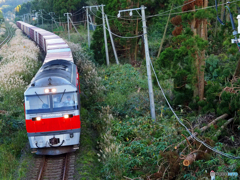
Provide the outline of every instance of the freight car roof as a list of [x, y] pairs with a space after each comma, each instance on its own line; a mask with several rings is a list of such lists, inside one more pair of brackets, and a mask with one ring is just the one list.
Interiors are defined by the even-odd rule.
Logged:
[[[51, 85], [59, 85], [70, 84], [70, 83], [74, 85], [76, 84], [76, 66], [72, 63], [68, 61], [64, 60], [54, 60], [44, 64], [40, 69], [35, 77], [31, 83], [31, 87], [32, 86], [40, 87], [49, 86], [49, 83], [51, 83]], [[49, 82], [49, 77], [51, 80], [51, 82]], [[61, 77], [57, 79], [56, 77]]]

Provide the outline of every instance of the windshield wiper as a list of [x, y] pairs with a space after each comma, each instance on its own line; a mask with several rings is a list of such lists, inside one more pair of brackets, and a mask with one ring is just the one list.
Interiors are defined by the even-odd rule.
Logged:
[[44, 104], [45, 104], [36, 92], [35, 93], [42, 102]]
[[63, 96], [65, 93], [66, 89], [65, 89], [62, 95], [60, 102], [62, 101]]

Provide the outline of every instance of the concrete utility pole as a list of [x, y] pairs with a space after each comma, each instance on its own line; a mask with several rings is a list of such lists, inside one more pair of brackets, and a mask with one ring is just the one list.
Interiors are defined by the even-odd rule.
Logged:
[[[36, 10], [32, 10], [32, 11], [35, 18], [35, 14]], [[31, 20], [33, 24], [33, 18], [31, 13]]]
[[89, 25], [88, 11], [88, 7], [86, 7], [86, 12], [87, 24], [88, 38], [88, 46], [90, 49], [90, 38]]
[[106, 56], [107, 66], [109, 66], [109, 59], [108, 48], [107, 44], [106, 29], [105, 24], [104, 11], [104, 7], [102, 4], [102, 12], [103, 26], [104, 35], [105, 45]]
[[119, 63], [116, 51], [114, 42], [112, 36], [112, 35], [109, 24], [107, 15], [105, 15], [107, 25], [109, 32], [110, 37], [113, 49], [115, 57], [116, 63], [119, 64]]
[[70, 35], [69, 22], [69, 15], [73, 16], [72, 15], [72, 13], [64, 13], [64, 16], [67, 15], [68, 27], [68, 38], [70, 41]]
[[53, 12], [49, 12], [50, 17], [51, 15], [52, 23], [52, 33], [53, 31], [53, 14], [56, 14]]
[[93, 30], [95, 31], [95, 26], [94, 28], [93, 22], [91, 16], [92, 15], [89, 15], [89, 19], [92, 25]]
[[37, 23], [39, 26], [39, 12], [37, 12]]
[[145, 49], [146, 65], [147, 69], [148, 81], [149, 94], [150, 104], [151, 116], [153, 120], [156, 120], [155, 109], [154, 98], [152, 84], [151, 72], [150, 63], [150, 59], [148, 43], [147, 34], [147, 28], [146, 24], [145, 9], [147, 8], [142, 5], [141, 8], [137, 8], [125, 10], [120, 10], [118, 16], [119, 17], [120, 17], [120, 13], [123, 12], [130, 11], [130, 15], [132, 15], [132, 11], [135, 10], [141, 10], [142, 15], [143, 31], [144, 41]]
[[[108, 48], [107, 44], [106, 29], [105, 25], [104, 10], [104, 6], [106, 5], [99, 5], [95, 6], [86, 6], [82, 8], [91, 8], [89, 9], [93, 8], [97, 8], [97, 10], [99, 6], [100, 7], [102, 8], [102, 15], [103, 25], [104, 37], [105, 45], [106, 59], [107, 64], [109, 67], [109, 59]], [[87, 17], [87, 23], [88, 21], [88, 15]], [[88, 26], [89, 28], [89, 24], [88, 22]], [[90, 45], [89, 46], [90, 48]]]
[[39, 11], [41, 12], [42, 22], [42, 27], [43, 25], [43, 16], [42, 11], [45, 9], [40, 9]]

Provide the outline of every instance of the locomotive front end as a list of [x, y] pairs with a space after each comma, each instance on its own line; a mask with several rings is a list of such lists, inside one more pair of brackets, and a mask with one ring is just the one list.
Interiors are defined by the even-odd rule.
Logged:
[[[74, 151], [79, 148], [79, 144], [81, 127], [79, 110], [80, 106], [79, 89], [72, 80], [75, 77], [71, 75], [77, 72], [72, 72], [75, 66], [70, 73], [68, 66], [64, 66], [66, 71], [64, 73], [62, 65], [48, 63], [41, 68], [36, 77], [28, 88], [25, 93], [25, 112], [26, 126], [29, 142], [33, 153], [44, 155], [56, 155]], [[62, 76], [56, 76], [60, 71]], [[40, 73], [44, 71], [44, 77]], [[49, 73], [45, 72], [48, 68]], [[70, 77], [68, 79], [63, 77]]]

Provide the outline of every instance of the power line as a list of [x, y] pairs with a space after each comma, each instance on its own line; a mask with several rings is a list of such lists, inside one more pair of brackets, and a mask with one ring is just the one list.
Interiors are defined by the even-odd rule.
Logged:
[[[200, 8], [192, 10], [184, 11], [183, 12], [181, 11], [182, 12], [171, 13], [171, 15], [176, 14], [182, 14], [190, 12], [194, 12], [194, 11], [206, 9], [211, 8], [215, 8], [215, 5], [211, 6], [209, 6], [204, 8]], [[158, 14], [145, 17], [148, 18], [159, 16], [164, 16], [169, 14], [166, 14], [168, 11]], [[221, 6], [222, 5], [229, 4], [227, 3], [223, 3], [216, 6]], [[238, 0], [231, 2], [231, 3], [240, 1], [240, 0]]]
[[200, 143], [201, 143], [206, 147], [214, 152], [215, 152], [229, 158], [234, 159], [240, 159], [240, 157], [238, 156], [233, 156], [220, 151], [215, 149], [204, 142], [198, 138], [193, 134], [189, 131], [189, 130], [181, 121], [171, 106], [167, 98], [166, 97], [164, 92], [160, 84], [154, 68], [152, 64], [151, 59], [150, 62], [152, 69], [154, 73], [159, 87], [168, 105], [172, 112], [175, 116], [178, 121], [186, 130], [190, 135], [192, 137], [197, 141]]
[[121, 36], [116, 34], [112, 32], [111, 31], [111, 30], [107, 29], [109, 28], [106, 28], [110, 33], [117, 37], [122, 38], [127, 38], [125, 39], [130, 38], [137, 38], [143, 36], [144, 34], [139, 35], [135, 36], [131, 36], [129, 37], [125, 36]]
[[82, 14], [86, 12], [84, 8], [83, 10], [85, 11], [81, 12], [77, 13], [78, 14], [73, 14], [73, 16], [81, 15]]
[[80, 12], [82, 10], [86, 11], [85, 10], [83, 7], [80, 9], [73, 13], [73, 17], [77, 12], [78, 14], [78, 11]]

